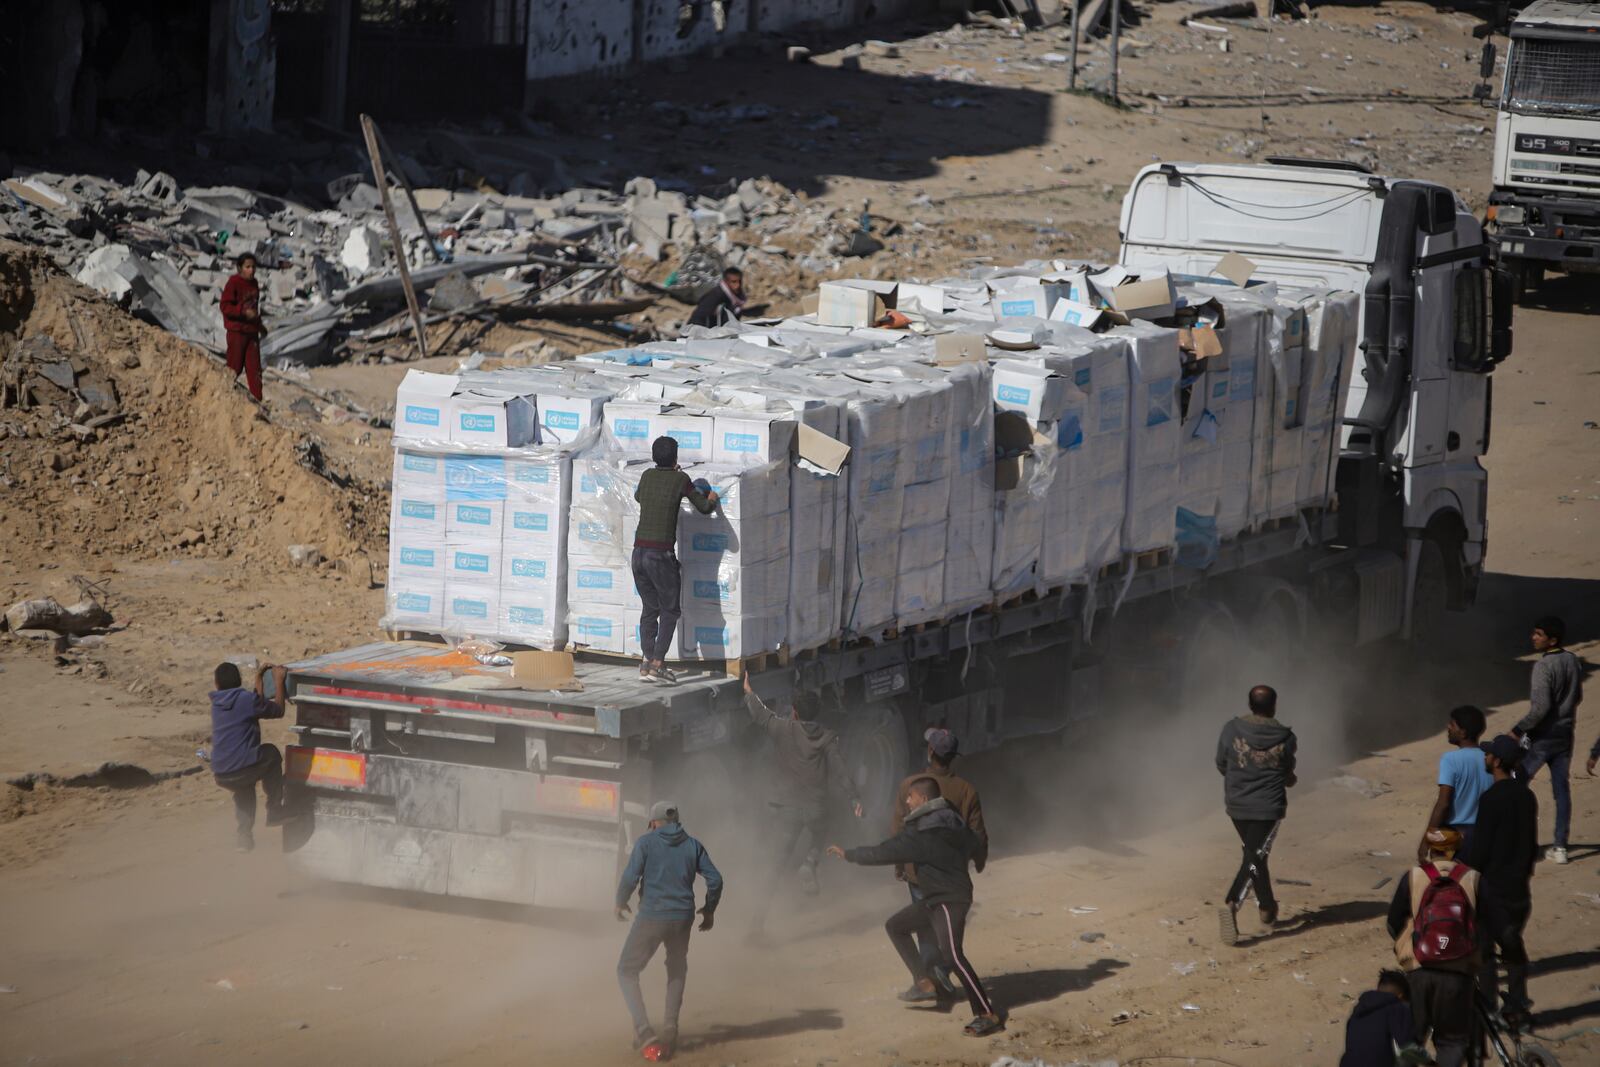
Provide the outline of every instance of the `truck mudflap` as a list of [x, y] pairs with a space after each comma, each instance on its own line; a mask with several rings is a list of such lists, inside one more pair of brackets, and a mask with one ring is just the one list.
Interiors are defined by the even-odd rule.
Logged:
[[594, 908], [596, 900], [609, 901], [623, 840], [619, 783], [323, 749], [290, 747], [284, 764], [291, 805], [304, 812], [285, 828], [285, 849], [295, 867], [317, 878], [384, 888], [547, 907]]

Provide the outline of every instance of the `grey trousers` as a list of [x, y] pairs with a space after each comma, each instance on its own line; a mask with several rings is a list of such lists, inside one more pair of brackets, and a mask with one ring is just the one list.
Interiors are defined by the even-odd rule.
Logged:
[[640, 975], [660, 947], [666, 947], [667, 988], [663, 1030], [668, 1034], [676, 1034], [685, 988], [687, 969], [687, 951], [694, 920], [655, 920], [641, 916], [635, 919], [623, 947], [617, 966], [619, 983], [632, 1020], [636, 1036], [646, 1034], [651, 1028], [641, 989]]

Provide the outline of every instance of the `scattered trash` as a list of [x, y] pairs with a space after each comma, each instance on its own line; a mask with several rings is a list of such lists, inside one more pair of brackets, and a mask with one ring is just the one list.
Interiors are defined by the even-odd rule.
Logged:
[[1106, 936], [1103, 932], [1086, 932], [1078, 936], [1079, 940], [1086, 943], [1094, 943], [1103, 940]]
[[1198, 1005], [1187, 1003], [1181, 1005], [1181, 1011], [1192, 1013], [1198, 1013], [1201, 1009]]
[[1393, 880], [1391, 876], [1385, 876], [1372, 886], [1372, 891], [1380, 890]]
[[1068, 909], [1071, 915], [1086, 915], [1096, 913], [1099, 909], [1093, 906], [1075, 906]]
[[1177, 963], [1172, 963], [1172, 969], [1175, 974], [1182, 976], [1187, 976], [1194, 973], [1197, 967], [1197, 963], [1193, 961], [1181, 964]]
[[1369, 856], [1380, 858], [1388, 858], [1392, 857], [1392, 852], [1388, 850], [1375, 850], [1367, 852]]
[[220, 991], [231, 992], [235, 991], [235, 986], [229, 979], [223, 978], [214, 982], [214, 984]]

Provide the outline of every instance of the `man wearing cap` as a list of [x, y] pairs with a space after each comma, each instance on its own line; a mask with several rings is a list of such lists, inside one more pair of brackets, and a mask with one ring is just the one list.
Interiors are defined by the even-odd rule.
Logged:
[[[676, 1044], [680, 1011], [685, 987], [688, 945], [695, 912], [695, 876], [705, 879], [706, 893], [699, 930], [710, 931], [722, 891], [722, 878], [703, 846], [682, 828], [676, 803], [660, 800], [652, 806], [648, 832], [636, 841], [616, 892], [615, 911], [618, 921], [627, 921], [631, 897], [637, 890], [640, 898], [639, 913], [628, 934], [617, 965], [619, 981], [635, 1030], [634, 1047], [653, 1060], [669, 1058]], [[659, 947], [666, 949], [667, 988], [664, 1024], [659, 1037], [650, 1024], [641, 991], [640, 975]]]
[[[904, 827], [907, 808], [905, 803], [913, 783], [922, 778], [933, 778], [938, 785], [941, 795], [978, 839], [972, 859], [974, 869], [980, 873], [986, 865], [989, 843], [978, 791], [970, 782], [950, 772], [959, 751], [958, 738], [951, 730], [936, 727], [926, 730], [926, 768], [903, 779], [896, 792], [891, 814], [891, 834], [898, 834]], [[914, 988], [905, 995], [907, 1000], [934, 1000], [940, 992], [953, 993], [954, 988], [949, 975], [940, 962], [939, 948], [935, 939], [917, 934], [919, 955], [941, 989], [931, 992]], [[907, 883], [913, 904], [923, 901], [923, 893], [914, 864], [903, 864], [896, 867], [896, 876]]]
[[1563, 648], [1566, 627], [1561, 617], [1547, 616], [1535, 621], [1530, 642], [1540, 658], [1532, 668], [1529, 711], [1511, 731], [1528, 749], [1522, 765], [1525, 777], [1530, 783], [1540, 769], [1548, 764], [1555, 807], [1553, 842], [1545, 857], [1555, 864], [1567, 864], [1571, 806], [1569, 772], [1574, 741], [1577, 710], [1582, 701], [1582, 667], [1576, 656]]
[[786, 877], [794, 872], [793, 857], [803, 838], [806, 842], [806, 851], [800, 868], [803, 890], [808, 896], [820, 893], [817, 866], [826, 824], [829, 785], [847, 798], [857, 819], [863, 815], [863, 805], [843, 759], [837, 734], [818, 722], [822, 703], [815, 693], [799, 693], [787, 715], [777, 715], [755, 694], [748, 673], [744, 682], [745, 703], [753, 723], [773, 742], [775, 772], [768, 780], [767, 805], [774, 820], [775, 834], [772, 871], [765, 892], [759, 897], [749, 939], [761, 941], [767, 913]]
[[1522, 935], [1531, 913], [1531, 880], [1537, 855], [1537, 799], [1516, 772], [1524, 753], [1514, 737], [1501, 735], [1482, 745], [1484, 763], [1494, 782], [1480, 797], [1476, 830], [1461, 859], [1481, 875], [1479, 914], [1485, 960], [1479, 983], [1492, 1009], [1498, 998], [1495, 947], [1506, 966], [1508, 984], [1505, 1019], [1514, 1028], [1526, 1022], [1531, 1008], [1527, 993], [1527, 955]]
[[1473, 977], [1480, 965], [1476, 951], [1461, 958], [1434, 963], [1418, 961], [1414, 940], [1414, 919], [1425, 895], [1435, 877], [1449, 878], [1459, 885], [1473, 911], [1477, 909], [1480, 875], [1454, 859], [1462, 837], [1456, 830], [1432, 829], [1424, 836], [1429, 850], [1426, 864], [1413, 867], [1397, 886], [1387, 916], [1387, 930], [1395, 942], [1396, 959], [1408, 978], [1418, 1046], [1425, 1045], [1431, 1031], [1438, 1067], [1459, 1067], [1464, 1063], [1472, 1029]]

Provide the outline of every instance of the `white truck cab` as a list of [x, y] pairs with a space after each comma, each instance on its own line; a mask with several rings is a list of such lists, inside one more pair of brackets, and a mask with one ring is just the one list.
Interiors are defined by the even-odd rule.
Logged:
[[1492, 188], [1486, 218], [1492, 247], [1515, 276], [1519, 290], [1536, 287], [1547, 268], [1567, 272], [1600, 271], [1600, 4], [1557, 0], [1535, 0], [1510, 22], [1505, 74], [1497, 106]]
[[1264, 165], [1161, 163], [1140, 170], [1123, 202], [1120, 263], [1130, 268], [1165, 267], [1175, 275], [1218, 281], [1215, 266], [1229, 252], [1241, 253], [1257, 266], [1250, 284], [1270, 283], [1351, 290], [1362, 295], [1360, 352], [1346, 407], [1339, 470], [1340, 536], [1355, 545], [1388, 546], [1403, 557], [1406, 569], [1404, 627], [1413, 629], [1412, 599], [1420, 572], [1443, 566], [1449, 608], [1464, 609], [1474, 597], [1486, 546], [1486, 474], [1479, 461], [1489, 445], [1490, 371], [1510, 350], [1510, 285], [1493, 274], [1482, 227], [1463, 201], [1444, 185], [1379, 177], [1352, 163], [1274, 158]]

